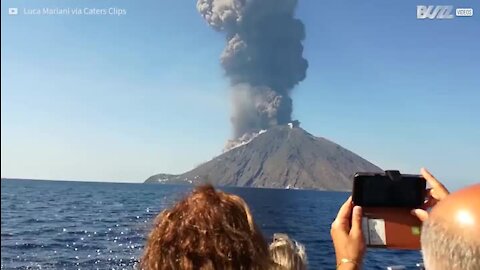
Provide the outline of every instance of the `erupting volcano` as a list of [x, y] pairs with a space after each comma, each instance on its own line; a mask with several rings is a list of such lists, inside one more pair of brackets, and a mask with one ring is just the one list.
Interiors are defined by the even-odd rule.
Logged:
[[200, 183], [207, 182], [218, 185], [265, 187], [286, 187], [340, 190], [350, 189], [352, 175], [358, 171], [381, 171], [381, 169], [357, 155], [326, 139], [315, 137], [301, 128], [298, 121], [292, 120], [292, 100], [290, 95], [296, 85], [305, 79], [308, 63], [303, 57], [303, 41], [305, 37], [305, 28], [303, 23], [295, 17], [296, 0], [198, 0], [197, 5], [198, 10], [209, 26], [226, 35], [226, 45], [220, 57], [220, 62], [230, 82], [232, 92], [233, 110], [231, 121], [233, 128], [233, 138], [227, 142], [223, 154], [182, 175], [173, 175], [161, 174], [150, 177], [146, 182], [152, 183]]
[[261, 130], [265, 130], [273, 126], [286, 124], [292, 121], [291, 116], [293, 110], [290, 93], [296, 85], [306, 77], [308, 62], [302, 57], [303, 49], [302, 42], [306, 36], [303, 23], [294, 17], [297, 0], [198, 0], [197, 9], [205, 20], [212, 28], [225, 34], [226, 40], [226, 46], [220, 57], [220, 61], [226, 75], [230, 80], [232, 92], [233, 110], [231, 121], [233, 128], [233, 139], [227, 143], [227, 149], [243, 143]]

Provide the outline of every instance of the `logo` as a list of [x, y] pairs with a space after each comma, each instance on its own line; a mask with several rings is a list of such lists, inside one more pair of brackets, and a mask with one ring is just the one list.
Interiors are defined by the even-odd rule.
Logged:
[[418, 5], [417, 8], [417, 19], [452, 19], [456, 16], [453, 15], [453, 6], [444, 6], [438, 5], [436, 6], [432, 5], [426, 6], [422, 5]]
[[473, 15], [473, 8], [457, 8], [456, 11], [456, 16], [459, 17], [472, 17]]
[[11, 15], [17, 15], [18, 13], [18, 8], [8, 8], [8, 14]]

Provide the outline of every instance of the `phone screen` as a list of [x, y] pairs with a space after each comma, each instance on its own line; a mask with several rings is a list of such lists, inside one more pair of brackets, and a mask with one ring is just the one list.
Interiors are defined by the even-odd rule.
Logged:
[[424, 177], [413, 175], [403, 175], [400, 180], [393, 181], [385, 175], [356, 175], [354, 181], [353, 200], [356, 205], [376, 207], [408, 207], [413, 208], [421, 206], [424, 200], [426, 183]]

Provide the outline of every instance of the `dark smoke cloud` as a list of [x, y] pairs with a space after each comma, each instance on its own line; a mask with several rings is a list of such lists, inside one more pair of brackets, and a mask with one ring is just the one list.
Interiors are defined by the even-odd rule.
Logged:
[[292, 103], [290, 92], [296, 84], [305, 78], [308, 62], [302, 57], [303, 47], [302, 42], [305, 37], [304, 24], [293, 16], [297, 4], [297, 0], [198, 0], [197, 5], [198, 10], [210, 26], [219, 31], [226, 33], [227, 44], [221, 56], [221, 63], [227, 75], [230, 79], [234, 91], [233, 96], [234, 109], [232, 119], [234, 138], [279, 124], [285, 124], [291, 121]]

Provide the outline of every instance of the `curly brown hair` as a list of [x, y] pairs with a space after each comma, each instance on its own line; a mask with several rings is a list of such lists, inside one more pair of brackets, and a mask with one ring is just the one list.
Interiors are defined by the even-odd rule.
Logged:
[[188, 196], [169, 209], [164, 210], [156, 217], [153, 228], [148, 238], [143, 256], [140, 262], [141, 269], [156, 270], [171, 270], [175, 269], [190, 270], [197, 269], [202, 270], [225, 269], [266, 269], [271, 268], [272, 262], [269, 256], [268, 247], [260, 231], [254, 222], [250, 211], [245, 201], [238, 196], [215, 190], [211, 185], [205, 185], [197, 188]]

